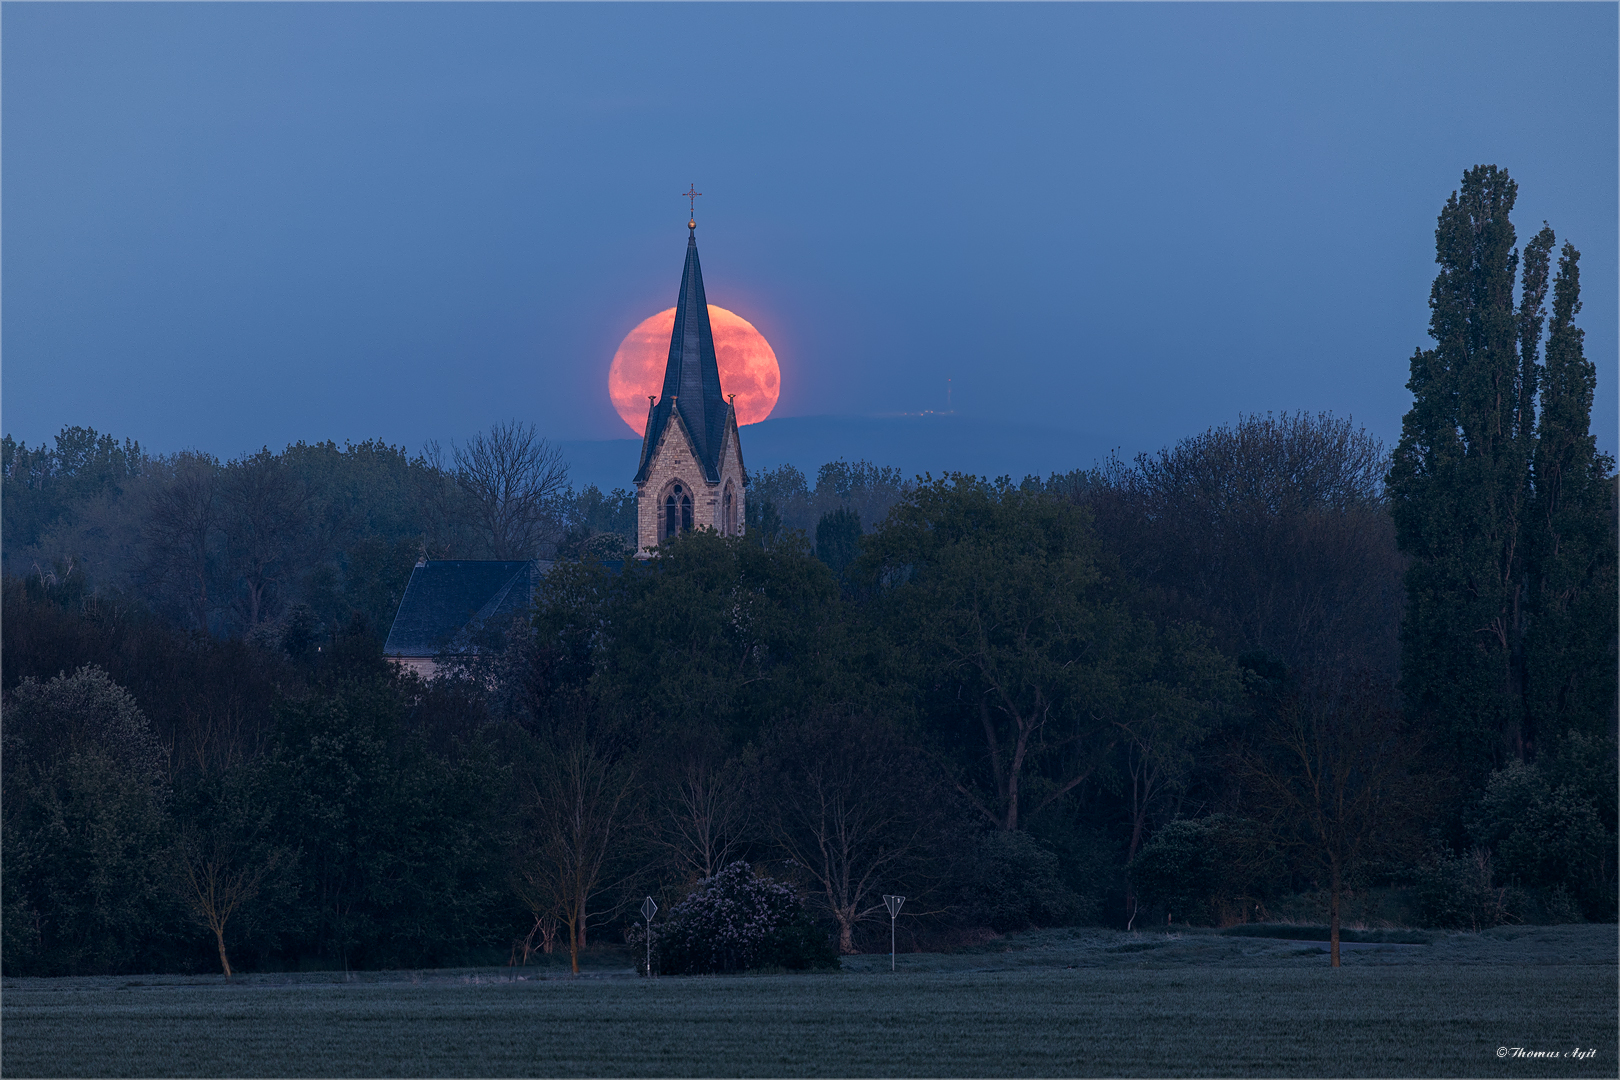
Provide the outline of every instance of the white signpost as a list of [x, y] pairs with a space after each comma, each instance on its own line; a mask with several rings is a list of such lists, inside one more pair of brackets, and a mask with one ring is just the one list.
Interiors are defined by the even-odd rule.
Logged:
[[649, 978], [653, 975], [650, 962], [651, 927], [651, 921], [658, 909], [657, 905], [651, 896], [647, 896], [641, 908], [641, 913], [647, 923], [647, 974]]
[[884, 894], [882, 898], [891, 916], [891, 972], [895, 971], [895, 920], [905, 900], [903, 896]]

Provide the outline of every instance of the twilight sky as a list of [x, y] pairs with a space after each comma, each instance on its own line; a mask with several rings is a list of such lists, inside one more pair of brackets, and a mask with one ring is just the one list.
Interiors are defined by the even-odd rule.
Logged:
[[1601, 374], [1594, 423], [1602, 449], [1617, 451], [1617, 8], [1615, 4], [1263, 5], [178, 5], [6, 4], [1, 11], [3, 430], [34, 444], [79, 423], [167, 451], [193, 446], [227, 456], [301, 439], [454, 440], [513, 416], [562, 441], [634, 437], [615, 414], [604, 381], [616, 344], [634, 324], [676, 302], [690, 182], [709, 298], [758, 325], [782, 361], [780, 417], [868, 417], [943, 409], [949, 377], [956, 411], [977, 423], [1030, 426], [1147, 450], [1256, 410], [1335, 410], [1393, 443], [1407, 405], [1408, 358], [1425, 337], [1435, 215], [1468, 166], [1498, 163], [1521, 183], [1515, 221], [1523, 241], [1545, 220], [1582, 250], [1585, 345]]

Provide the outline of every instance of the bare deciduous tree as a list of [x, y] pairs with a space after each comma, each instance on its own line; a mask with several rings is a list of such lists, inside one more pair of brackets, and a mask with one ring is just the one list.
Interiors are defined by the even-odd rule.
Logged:
[[238, 846], [215, 830], [203, 836], [189, 835], [182, 838], [179, 855], [180, 870], [184, 885], [181, 893], [192, 916], [203, 926], [214, 934], [224, 975], [229, 979], [232, 975], [225, 944], [225, 934], [228, 923], [243, 905], [256, 898], [265, 877], [277, 869], [287, 856], [283, 849], [270, 849], [258, 858], [243, 853]]
[[606, 756], [583, 732], [568, 738], [559, 738], [531, 777], [528, 792], [531, 815], [528, 843], [520, 854], [513, 886], [536, 918], [537, 926], [553, 915], [567, 932], [572, 971], [578, 973], [578, 952], [585, 946], [588, 920], [607, 911], [590, 911], [590, 905], [614, 883], [607, 880], [610, 851], [622, 827], [635, 782], [633, 767]]
[[554, 543], [560, 532], [559, 501], [568, 488], [568, 466], [559, 449], [537, 435], [534, 426], [512, 422], [496, 425], [486, 434], [475, 435], [465, 446], [453, 447], [454, 477], [495, 559], [535, 559], [544, 544]]
[[916, 898], [928, 892], [932, 848], [945, 840], [951, 819], [936, 796], [938, 776], [925, 754], [909, 745], [884, 721], [843, 710], [828, 710], [803, 720], [783, 720], [770, 735], [762, 758], [759, 799], [771, 803], [766, 829], [776, 846], [810, 879], [812, 897], [831, 915], [838, 927], [840, 953], [853, 954], [855, 925], [887, 912], [881, 894], [893, 890]]
[[1234, 771], [1252, 813], [1268, 826], [1280, 849], [1291, 853], [1299, 867], [1324, 877], [1330, 894], [1330, 965], [1339, 966], [1341, 896], [1349, 878], [1370, 859], [1411, 853], [1406, 847], [1417, 842], [1425, 811], [1436, 794], [1433, 785], [1415, 773], [1422, 745], [1394, 704], [1394, 690], [1367, 676], [1332, 677], [1277, 696], [1259, 739], [1237, 747]]
[[[508, 966], [527, 966], [530, 958], [537, 950], [549, 956], [554, 952], [557, 932], [559, 928], [556, 916], [551, 914], [540, 914], [532, 912], [534, 921], [528, 933], [522, 939], [514, 939], [512, 955]], [[540, 940], [537, 946], [535, 939], [538, 934]]]
[[695, 756], [686, 763], [666, 803], [661, 830], [661, 844], [670, 852], [676, 866], [686, 878], [696, 880], [710, 878], [740, 856], [747, 819], [747, 798], [742, 778], [734, 767], [717, 768]]
[[227, 926], [256, 898], [267, 884], [273, 889], [289, 885], [283, 875], [297, 858], [293, 851], [275, 843], [269, 832], [269, 806], [255, 796], [251, 786], [239, 772], [190, 791], [191, 806], [179, 831], [173, 853], [173, 887], [195, 922], [213, 934], [224, 976], [233, 976], [226, 945]]

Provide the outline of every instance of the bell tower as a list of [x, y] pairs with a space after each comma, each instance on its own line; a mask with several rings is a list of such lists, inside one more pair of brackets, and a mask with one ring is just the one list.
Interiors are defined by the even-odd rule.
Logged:
[[[708, 528], [728, 536], [744, 532], [744, 471], [734, 405], [723, 395], [696, 243], [695, 212], [690, 215], [686, 255], [661, 396], [649, 399], [649, 414], [635, 482], [638, 512], [638, 558], [651, 557], [652, 549], [682, 533]], [[685, 194], [695, 200], [695, 189]]]

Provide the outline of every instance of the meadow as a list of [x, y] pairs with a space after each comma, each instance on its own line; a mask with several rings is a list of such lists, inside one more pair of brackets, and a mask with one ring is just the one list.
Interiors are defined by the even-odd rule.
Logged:
[[[840, 973], [644, 979], [631, 974], [625, 952], [600, 949], [577, 979], [555, 965], [457, 970], [190, 977], [11, 979], [4, 982], [0, 1069], [6, 1076], [617, 1076], [1102, 1076], [1615, 1076], [1617, 1042], [1616, 926], [1504, 927], [1481, 934], [1431, 934], [1426, 944], [1367, 941], [1345, 945], [1344, 966], [1333, 971], [1320, 942], [1202, 932], [1129, 934], [1099, 929], [1050, 930], [1008, 937], [949, 954], [902, 953], [891, 976], [887, 954], [847, 958]], [[1513, 1051], [1597, 1051], [1591, 1056], [1544, 1059], [1515, 1056]]]

